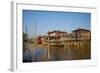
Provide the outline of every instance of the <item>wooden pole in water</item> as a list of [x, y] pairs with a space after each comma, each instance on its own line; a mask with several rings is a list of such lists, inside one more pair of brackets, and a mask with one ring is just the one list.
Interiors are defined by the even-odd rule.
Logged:
[[35, 31], [34, 29], [35, 33], [35, 49], [36, 47], [36, 28], [37, 22], [35, 20], [35, 29], [34, 27]]
[[30, 47], [29, 46], [29, 42], [28, 35], [27, 26], [25, 26], [25, 28], [27, 36], [27, 43], [29, 55], [29, 58], [31, 58]]
[[49, 34], [48, 37], [48, 49], [47, 47], [48, 51], [48, 59], [50, 59], [50, 49], [49, 38]]
[[[34, 38], [35, 36], [34, 41], [34, 49], [36, 49], [36, 26], [37, 24], [35, 20], [34, 27], [33, 26], [34, 30], [34, 35], [35, 33]], [[33, 54], [32, 61], [34, 61], [34, 56]]]

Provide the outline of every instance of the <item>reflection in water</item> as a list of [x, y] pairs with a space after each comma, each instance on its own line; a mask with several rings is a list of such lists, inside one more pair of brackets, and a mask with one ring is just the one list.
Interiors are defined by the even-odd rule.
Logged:
[[31, 51], [25, 51], [23, 54], [23, 62], [29, 62], [36, 61], [40, 61], [45, 57], [46, 58], [48, 53], [47, 49], [35, 48], [37, 49], [33, 49], [35, 50], [30, 52]]
[[[37, 48], [32, 51], [28, 51], [28, 50], [24, 52], [23, 53], [23, 62], [33, 62], [46, 61], [54, 61], [67, 60], [75, 60], [86, 59], [90, 59], [90, 53], [87, 51], [91, 51], [88, 49], [84, 49], [86, 50], [81, 49], [77, 50], [72, 49], [68, 49], [67, 51], [64, 50], [63, 52], [62, 49], [57, 50], [53, 50], [53, 48], [50, 54], [52, 55], [50, 56], [52, 57], [48, 58], [48, 50], [46, 49], [41, 48]], [[57, 47], [56, 49], [58, 49]]]

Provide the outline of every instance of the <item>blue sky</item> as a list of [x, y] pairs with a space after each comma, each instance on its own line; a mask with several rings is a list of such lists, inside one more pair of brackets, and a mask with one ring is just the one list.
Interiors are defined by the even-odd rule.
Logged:
[[59, 30], [64, 31], [71, 32], [71, 31], [76, 29], [79, 28], [84, 28], [90, 30], [91, 28], [91, 15], [90, 13], [86, 13], [72, 12], [62, 12], [48, 11], [44, 11], [28, 10], [23, 10], [23, 31], [26, 32], [25, 29], [26, 26], [27, 28], [27, 29], [29, 37], [34, 37], [35, 33], [35, 23], [36, 25], [36, 36], [40, 35], [44, 35], [49, 31]]

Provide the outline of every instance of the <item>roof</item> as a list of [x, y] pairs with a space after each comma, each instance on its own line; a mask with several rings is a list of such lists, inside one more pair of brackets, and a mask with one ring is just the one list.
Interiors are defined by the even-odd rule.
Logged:
[[79, 28], [77, 29], [72, 31], [72, 32], [83, 31], [90, 32], [90, 30]]
[[54, 32], [61, 33], [68, 33], [64, 31], [58, 31], [60, 30], [56, 31], [52, 31], [47, 33], [56, 33]]

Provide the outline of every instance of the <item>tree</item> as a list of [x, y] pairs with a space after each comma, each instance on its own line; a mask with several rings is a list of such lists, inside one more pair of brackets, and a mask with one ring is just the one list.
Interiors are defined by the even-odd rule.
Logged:
[[23, 31], [23, 42], [27, 42], [28, 38], [28, 37], [27, 33], [24, 33]]

